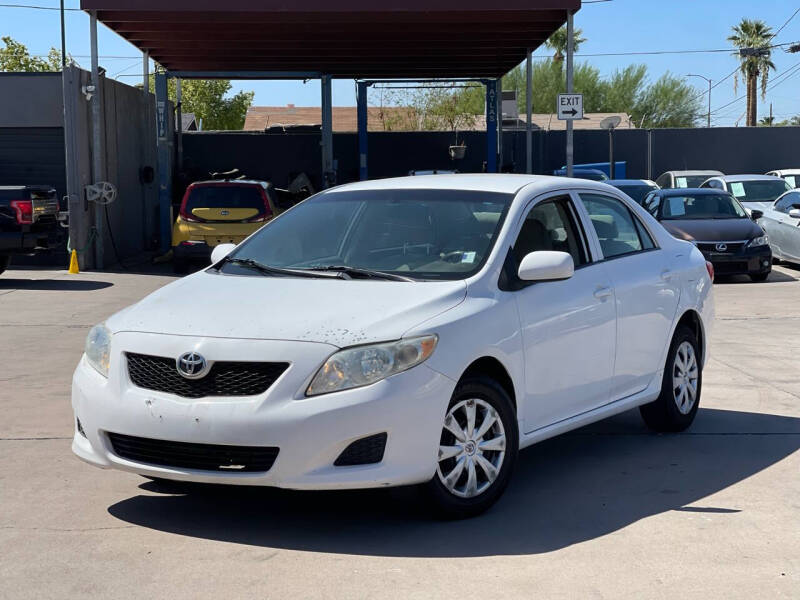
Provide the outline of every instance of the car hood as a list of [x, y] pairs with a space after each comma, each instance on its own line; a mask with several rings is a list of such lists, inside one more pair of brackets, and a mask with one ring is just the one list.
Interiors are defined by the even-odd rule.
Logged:
[[106, 324], [113, 333], [126, 331], [208, 337], [304, 341], [325, 343], [339, 347], [398, 339], [411, 328], [461, 303], [466, 295], [466, 283], [462, 281], [434, 282], [400, 282], [367, 280], [317, 279], [259, 276], [235, 276], [202, 271], [164, 287], [109, 319]]
[[737, 218], [735, 219], [715, 219], [669, 220], [661, 221], [662, 225], [676, 238], [688, 241], [729, 241], [748, 240], [764, 234], [761, 229], [755, 222], [745, 218]]

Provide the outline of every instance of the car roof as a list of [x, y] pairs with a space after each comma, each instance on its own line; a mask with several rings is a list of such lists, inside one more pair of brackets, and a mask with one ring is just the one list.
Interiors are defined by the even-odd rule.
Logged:
[[800, 169], [781, 169], [777, 170], [774, 170], [770, 172], [778, 174], [778, 176], [789, 175], [800, 175]]
[[587, 180], [554, 176], [514, 174], [445, 174], [402, 177], [372, 180], [347, 184], [330, 189], [325, 193], [334, 193], [344, 191], [362, 191], [396, 189], [431, 189], [477, 191], [515, 194], [527, 186], [535, 186], [534, 191], [545, 192], [552, 189], [590, 188], [601, 191], [609, 189], [604, 183]]
[[683, 196], [688, 194], [693, 195], [730, 195], [730, 193], [716, 188], [669, 188], [653, 191], [657, 195], [663, 197]]
[[603, 182], [609, 185], [643, 185], [654, 186], [656, 185], [653, 181], [649, 180], [641, 179], [610, 179]]
[[734, 182], [748, 181], [771, 180], [781, 180], [781, 178], [775, 176], [755, 174], [741, 174], [737, 175], [728, 175], [715, 178], [720, 179], [727, 183]]
[[668, 171], [663, 174], [671, 174], [674, 176], [690, 176], [705, 175], [709, 175], [709, 177], [716, 176], [723, 176], [722, 172], [715, 170], [677, 170], [675, 171]]

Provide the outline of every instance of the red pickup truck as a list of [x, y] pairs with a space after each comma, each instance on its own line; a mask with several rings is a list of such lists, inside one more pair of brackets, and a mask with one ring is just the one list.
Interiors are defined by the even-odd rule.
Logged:
[[63, 236], [58, 220], [59, 214], [59, 204], [56, 190], [49, 186], [0, 186], [0, 274], [7, 269], [13, 255], [31, 255], [55, 248]]

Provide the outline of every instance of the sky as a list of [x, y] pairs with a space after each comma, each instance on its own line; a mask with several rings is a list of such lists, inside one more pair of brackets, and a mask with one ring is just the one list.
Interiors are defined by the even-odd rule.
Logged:
[[[624, 56], [588, 56], [594, 54], [727, 49], [731, 27], [743, 17], [762, 19], [775, 30], [781, 27], [800, 6], [800, 2], [790, 0], [671, 0], [613, 0], [586, 5], [575, 15], [575, 24], [587, 39], [575, 61], [587, 61], [606, 75], [633, 63], [647, 64], [650, 79], [654, 80], [667, 71], [679, 76], [694, 73], [710, 78], [716, 83], [731, 74], [737, 66], [737, 59], [727, 51], [697, 53]], [[32, 54], [46, 54], [51, 46], [60, 47], [59, 11], [9, 7], [13, 4], [58, 7], [58, 0], [0, 0], [0, 36], [8, 35], [27, 45]], [[772, 55], [777, 69], [771, 75], [774, 87], [768, 91], [766, 101], [760, 101], [759, 118], [769, 114], [770, 104], [778, 121], [800, 114], [800, 54], [790, 54], [778, 47]], [[234, 90], [255, 90], [255, 105], [275, 105], [320, 106], [320, 89], [318, 81], [307, 82], [234, 81]], [[100, 24], [98, 29], [100, 62], [110, 76], [131, 84], [141, 81], [141, 53], [133, 46]], [[735, 90], [735, 78], [731, 76], [712, 90], [712, 124], [719, 126], [731, 126], [744, 121], [745, 103], [742, 84]], [[89, 17], [81, 11], [69, 11], [66, 18], [68, 52], [84, 67], [89, 67]], [[351, 106], [355, 105], [355, 86], [352, 80], [334, 81], [334, 106]], [[800, 14], [797, 14], [774, 39], [772, 43], [800, 42]], [[693, 77], [690, 82], [702, 93], [709, 84]], [[79, 8], [78, 0], [66, 0], [67, 8]], [[547, 56], [547, 50], [542, 48], [534, 53], [538, 56]], [[535, 112], [549, 112], [548, 107], [535, 107]]]

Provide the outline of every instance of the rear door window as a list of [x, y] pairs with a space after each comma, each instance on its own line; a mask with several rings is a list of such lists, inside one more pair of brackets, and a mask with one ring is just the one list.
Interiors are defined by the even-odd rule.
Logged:
[[631, 212], [623, 202], [615, 198], [598, 194], [583, 193], [579, 195], [585, 206], [598, 237], [605, 260], [651, 249], [656, 246], [646, 229]]

